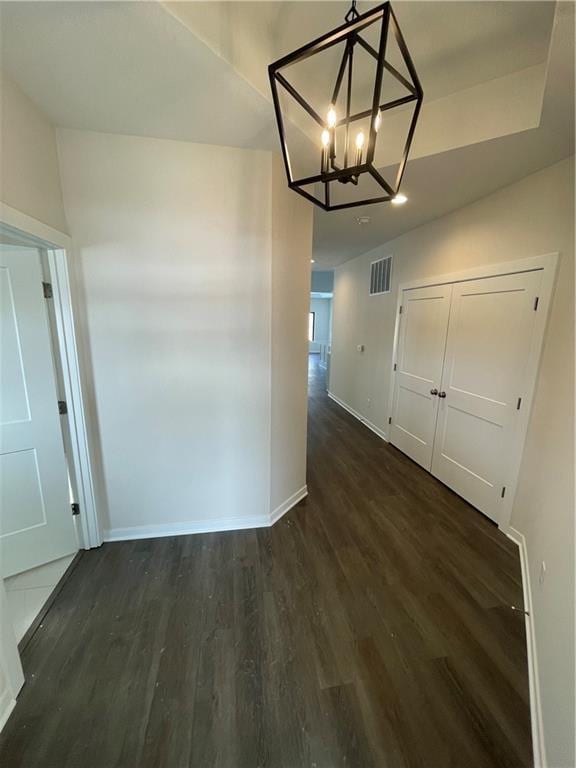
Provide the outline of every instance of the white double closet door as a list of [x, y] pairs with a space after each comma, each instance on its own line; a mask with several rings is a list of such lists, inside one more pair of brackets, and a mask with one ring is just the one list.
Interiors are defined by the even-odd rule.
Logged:
[[501, 521], [502, 500], [515, 452], [521, 449], [517, 442], [520, 408], [534, 373], [531, 353], [535, 335], [537, 299], [542, 276], [542, 270], [537, 270], [403, 291], [399, 330], [390, 435], [390, 442], [497, 523]]

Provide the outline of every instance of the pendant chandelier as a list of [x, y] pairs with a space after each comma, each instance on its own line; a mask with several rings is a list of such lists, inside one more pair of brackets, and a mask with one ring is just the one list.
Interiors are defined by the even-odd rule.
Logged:
[[344, 24], [269, 65], [269, 74], [277, 123], [289, 187], [327, 211], [392, 201], [398, 195], [423, 98], [422, 87], [389, 1], [360, 16], [353, 1]]

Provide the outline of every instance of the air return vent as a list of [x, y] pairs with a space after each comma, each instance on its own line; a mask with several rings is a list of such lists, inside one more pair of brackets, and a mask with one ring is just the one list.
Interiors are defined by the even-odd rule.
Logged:
[[377, 295], [390, 292], [392, 260], [392, 255], [371, 263], [370, 280], [370, 295]]

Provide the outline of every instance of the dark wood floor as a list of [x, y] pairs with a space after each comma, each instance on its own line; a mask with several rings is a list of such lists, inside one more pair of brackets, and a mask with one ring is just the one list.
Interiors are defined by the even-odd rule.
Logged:
[[524, 621], [510, 606], [523, 604], [517, 548], [485, 518], [328, 399], [316, 361], [310, 364], [309, 497], [270, 529], [109, 544], [85, 554], [22, 656], [28, 681], [0, 740], [0, 764], [4, 768], [182, 768], [477, 768], [532, 766]]

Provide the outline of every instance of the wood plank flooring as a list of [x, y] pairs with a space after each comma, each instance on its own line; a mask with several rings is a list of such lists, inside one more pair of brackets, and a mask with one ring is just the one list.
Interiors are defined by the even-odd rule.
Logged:
[[510, 606], [523, 604], [517, 548], [484, 517], [327, 398], [315, 357], [310, 368], [309, 497], [270, 529], [108, 544], [84, 554], [23, 654], [27, 683], [0, 740], [0, 764], [4, 768], [395, 768], [521, 768], [532, 765], [524, 621]]

